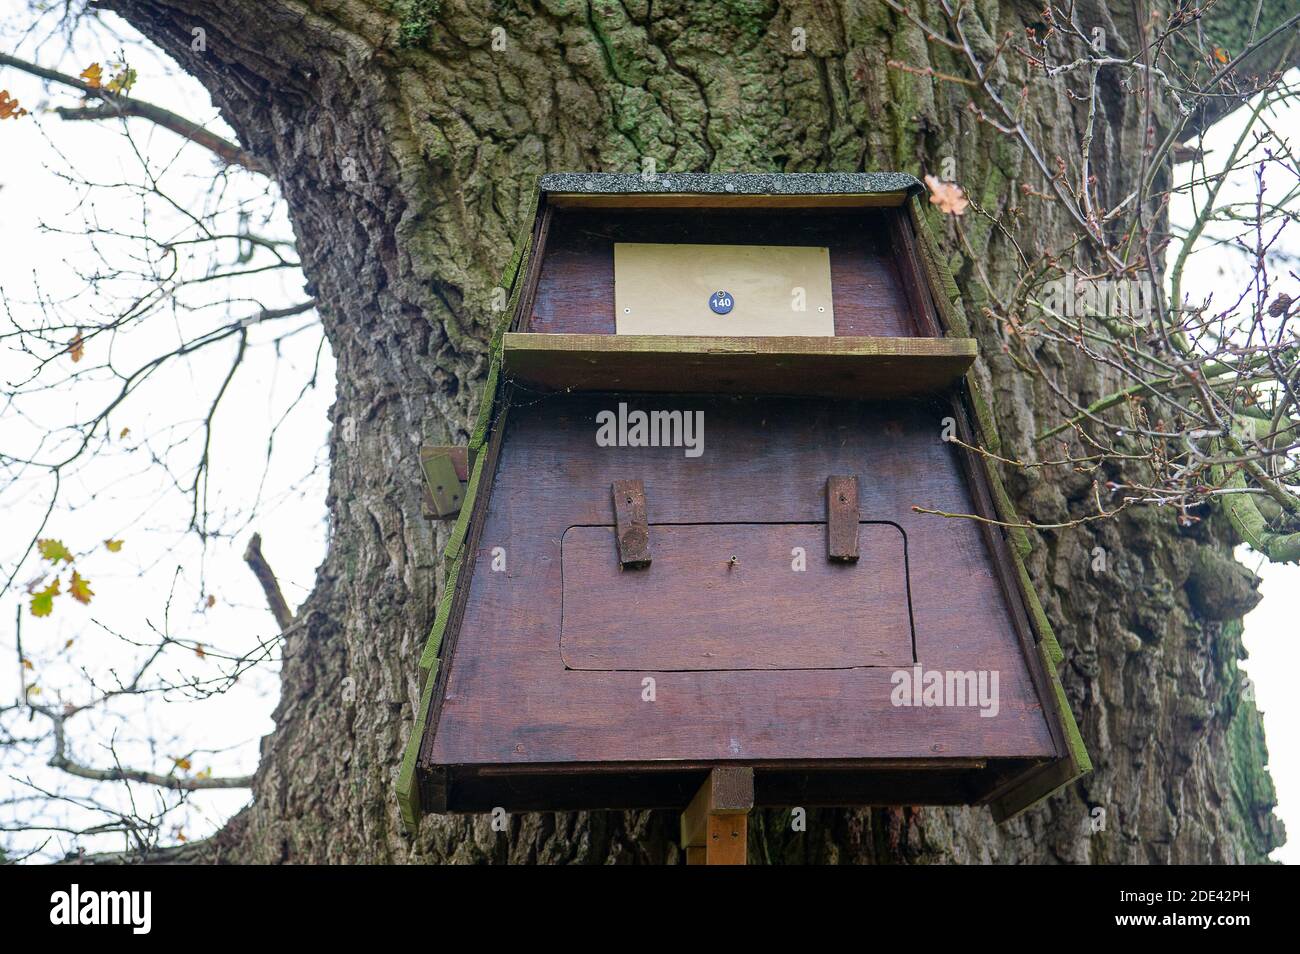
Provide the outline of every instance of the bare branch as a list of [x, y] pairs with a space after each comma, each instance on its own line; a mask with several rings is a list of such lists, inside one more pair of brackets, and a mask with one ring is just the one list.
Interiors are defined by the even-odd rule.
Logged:
[[55, 110], [63, 119], [78, 120], [136, 117], [146, 119], [209, 150], [229, 165], [238, 165], [262, 175], [270, 175], [270, 169], [265, 163], [236, 144], [167, 109], [92, 85], [72, 76], [55, 71], [0, 52], [0, 65], [7, 65], [43, 79], [76, 89], [88, 96], [102, 100], [101, 106], [76, 109], [60, 108]]
[[252, 786], [253, 776], [219, 777], [189, 777], [165, 775], [127, 768], [99, 769], [84, 766], [64, 757], [50, 760], [49, 765], [75, 776], [96, 781], [132, 781], [177, 791], [197, 791], [202, 790], [248, 788]]
[[260, 534], [253, 533], [243, 557], [258, 580], [263, 590], [270, 610], [281, 630], [287, 630], [294, 622], [294, 616], [283, 597], [275, 575], [262, 554]]

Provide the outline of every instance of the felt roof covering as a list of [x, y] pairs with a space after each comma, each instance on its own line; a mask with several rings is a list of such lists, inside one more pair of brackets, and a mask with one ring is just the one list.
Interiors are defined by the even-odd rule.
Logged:
[[[433, 704], [445, 634], [457, 593], [474, 555], [468, 543], [478, 499], [487, 493], [494, 474], [484, 473], [487, 447], [497, 423], [507, 382], [501, 365], [504, 332], [518, 327], [522, 297], [533, 258], [541, 251], [533, 248], [545, 204], [552, 196], [629, 196], [628, 208], [637, 208], [636, 197], [660, 195], [717, 196], [721, 205], [730, 196], [849, 196], [894, 195], [914, 228], [923, 281], [932, 295], [940, 323], [947, 335], [965, 337], [971, 334], [957, 286], [934, 228], [934, 213], [923, 200], [925, 189], [915, 177], [899, 172], [775, 174], [765, 173], [725, 173], [713, 174], [662, 172], [649, 177], [636, 173], [575, 173], [542, 174], [532, 194], [532, 206], [500, 284], [511, 291], [508, 305], [490, 343], [490, 363], [469, 445], [470, 475], [462, 508], [443, 554], [445, 577], [435, 619], [419, 662], [420, 696], [399, 774], [397, 792], [404, 825], [413, 832], [422, 814], [417, 762]], [[994, 460], [984, 455], [981, 461], [997, 514], [1004, 524], [1016, 583], [1036, 641], [1037, 662], [1046, 677], [1048, 698], [1042, 699], [1046, 717], [1065, 741], [1066, 757], [1033, 771], [987, 800], [998, 821], [1017, 815], [1093, 769], [1056, 668], [1064, 658], [1024, 562], [1033, 546], [1004, 488]], [[996, 455], [1001, 446], [990, 405], [981, 393], [973, 368], [960, 384], [960, 393], [983, 447]]]
[[664, 173], [649, 175], [630, 173], [553, 173], [540, 176], [539, 190], [544, 193], [601, 194], [641, 195], [645, 194], [752, 195], [861, 195], [903, 192], [914, 193], [923, 190], [921, 183], [909, 174], [893, 172], [851, 173]]

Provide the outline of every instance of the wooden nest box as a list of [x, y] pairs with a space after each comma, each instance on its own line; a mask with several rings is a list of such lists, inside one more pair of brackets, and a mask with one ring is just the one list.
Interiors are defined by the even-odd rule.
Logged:
[[685, 175], [560, 174], [542, 177], [530, 230], [505, 281], [512, 293], [468, 451], [464, 504], [446, 550], [446, 587], [421, 665], [424, 690], [398, 785], [404, 818], [412, 826], [421, 813], [686, 807], [713, 768], [751, 768], [757, 806], [989, 805], [1000, 820], [1017, 813], [1091, 768], [1055, 670], [1061, 654], [1022, 563], [1029, 546], [989, 459], [962, 446], [999, 447], [969, 370], [977, 354], [951, 275], [928, 232], [917, 180], [901, 174]]

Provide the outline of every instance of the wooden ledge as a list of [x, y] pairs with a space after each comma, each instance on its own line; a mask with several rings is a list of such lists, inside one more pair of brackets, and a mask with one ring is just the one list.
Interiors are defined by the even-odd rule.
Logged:
[[504, 343], [503, 369], [513, 380], [545, 390], [776, 394], [865, 399], [919, 396], [945, 391], [963, 376], [977, 356], [976, 341], [968, 338], [870, 337], [752, 337], [506, 333]]

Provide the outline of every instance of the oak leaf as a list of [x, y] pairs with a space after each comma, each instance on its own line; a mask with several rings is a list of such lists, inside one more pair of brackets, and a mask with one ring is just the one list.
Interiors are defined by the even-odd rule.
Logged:
[[83, 79], [87, 84], [93, 88], [100, 88], [102, 84], [102, 67], [97, 61], [89, 66], [79, 74], [79, 78]]
[[74, 557], [61, 540], [49, 538], [37, 540], [38, 550], [43, 558], [53, 563], [61, 560], [67, 563], [72, 564]]
[[0, 90], [0, 120], [10, 118], [16, 118], [27, 115], [27, 110], [20, 107], [19, 101], [11, 97], [7, 90]]
[[129, 92], [136, 82], [137, 76], [137, 71], [125, 65], [113, 78], [108, 84], [106, 88], [109, 92], [125, 94]]
[[74, 569], [69, 588], [69, 592], [73, 599], [84, 604], [88, 604], [94, 595], [93, 591], [90, 588], [88, 580], [81, 577], [78, 572]]
[[33, 595], [31, 602], [31, 612], [33, 616], [40, 617], [50, 616], [52, 610], [54, 597], [60, 594], [60, 580], [56, 577], [53, 582], [43, 590]]
[[84, 340], [80, 330], [74, 336], [68, 347], [68, 352], [71, 358], [74, 363], [79, 362], [84, 356]]
[[109, 552], [117, 553], [121, 550], [124, 542], [123, 540], [115, 539], [107, 539], [103, 542], [106, 548]]
[[932, 175], [925, 175], [925, 181], [931, 192], [930, 202], [938, 207], [942, 212], [959, 216], [964, 213], [969, 203], [961, 188], [954, 183], [943, 181]]

